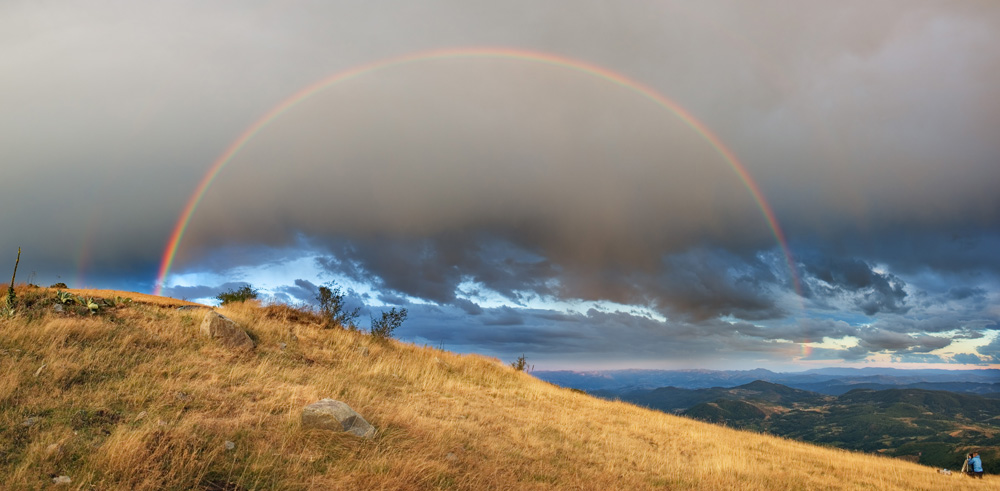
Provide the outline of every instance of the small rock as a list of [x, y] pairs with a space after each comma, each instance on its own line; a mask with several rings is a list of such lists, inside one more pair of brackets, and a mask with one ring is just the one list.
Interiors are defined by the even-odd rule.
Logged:
[[369, 440], [375, 436], [376, 429], [345, 403], [331, 399], [323, 399], [315, 403], [309, 405], [304, 408], [301, 416], [303, 428], [310, 428], [325, 429], [335, 431], [344, 431]]
[[53, 311], [57, 313], [61, 313], [64, 312], [64, 306], [61, 304], [55, 304], [53, 307]]
[[71, 478], [68, 476], [63, 475], [56, 477], [52, 478], [52, 482], [55, 484], [67, 484], [71, 483]]
[[282, 342], [282, 343], [279, 344], [279, 348], [282, 352], [283, 351], [287, 348], [287, 343]]
[[231, 441], [225, 441], [225, 446], [226, 450], [233, 450], [235, 447], [235, 443]]
[[42, 364], [34, 373], [34, 377], [38, 377], [41, 373], [43, 369], [48, 365], [46, 364]]
[[446, 455], [445, 459], [452, 462], [456, 461], [458, 458], [454, 453], [450, 452]]
[[23, 428], [24, 427], [30, 427], [36, 424], [38, 420], [36, 417], [30, 417], [25, 419], [22, 423]]

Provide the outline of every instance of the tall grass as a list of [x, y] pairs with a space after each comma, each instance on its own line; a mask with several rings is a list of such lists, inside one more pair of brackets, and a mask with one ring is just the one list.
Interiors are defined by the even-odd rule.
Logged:
[[[284, 306], [263, 307], [254, 302], [232, 304], [217, 310], [248, 328], [259, 341], [254, 353], [234, 353], [197, 334], [203, 312], [137, 302], [92, 317], [49, 312], [0, 320], [0, 475], [6, 476], [3, 486], [33, 490], [51, 484], [52, 476], [67, 475], [77, 489], [728, 489], [996, 489], [1000, 480], [991, 476], [982, 481], [939, 475], [932, 469], [902, 461], [818, 447], [758, 434], [736, 431], [558, 388], [492, 359], [394, 342], [377, 342], [357, 331], [321, 329], [322, 319]], [[379, 429], [373, 440], [300, 427], [301, 408], [326, 396], [346, 402]]]

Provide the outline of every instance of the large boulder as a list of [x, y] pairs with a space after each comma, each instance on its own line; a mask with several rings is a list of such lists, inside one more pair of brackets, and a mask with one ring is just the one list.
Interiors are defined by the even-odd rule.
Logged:
[[222, 344], [231, 348], [238, 349], [251, 350], [255, 348], [255, 343], [250, 337], [236, 322], [213, 311], [208, 311], [204, 318], [200, 330], [202, 334], [217, 340]]
[[376, 432], [375, 428], [370, 424], [359, 414], [343, 402], [327, 398], [306, 406], [303, 410], [301, 418], [303, 427], [348, 432], [360, 437], [367, 439], [373, 438]]

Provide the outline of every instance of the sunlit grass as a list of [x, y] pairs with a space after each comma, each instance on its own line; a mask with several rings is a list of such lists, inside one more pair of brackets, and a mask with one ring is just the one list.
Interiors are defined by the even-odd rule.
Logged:
[[[892, 459], [814, 446], [753, 433], [737, 431], [615, 402], [604, 401], [542, 382], [497, 360], [390, 341], [378, 342], [361, 333], [320, 327], [319, 318], [292, 309], [248, 303], [217, 309], [252, 331], [259, 344], [253, 353], [233, 353], [198, 334], [203, 310], [176, 310], [171, 299], [147, 305], [145, 295], [111, 292], [137, 300], [132, 304], [91, 316], [41, 310], [0, 320], [0, 475], [6, 476], [3, 486], [32, 489], [50, 485], [52, 476], [69, 475], [72, 487], [106, 489], [544, 489], [548, 488], [585, 489], [996, 489], [1000, 482], [991, 476], [982, 481], [938, 475], [934, 469]], [[326, 397], [345, 401], [380, 430], [372, 441], [300, 427], [302, 406]]]

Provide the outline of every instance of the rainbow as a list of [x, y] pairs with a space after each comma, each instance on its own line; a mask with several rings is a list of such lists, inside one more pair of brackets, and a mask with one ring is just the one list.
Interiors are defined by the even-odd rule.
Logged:
[[794, 260], [783, 232], [771, 207], [757, 184], [733, 152], [711, 130], [684, 108], [648, 86], [610, 69], [582, 61], [549, 53], [519, 49], [482, 47], [467, 47], [417, 52], [364, 64], [332, 75], [306, 87], [284, 100], [247, 128], [222, 154], [210, 167], [187, 202], [176, 222], [164, 251], [153, 294], [160, 295], [187, 227], [204, 195], [218, 174], [255, 135], [284, 113], [320, 91], [342, 82], [385, 68], [431, 60], [446, 59], [481, 58], [511, 59], [560, 67], [604, 80], [633, 92], [672, 112], [713, 147], [736, 173], [751, 194], [783, 252], [796, 292], [802, 295]]

